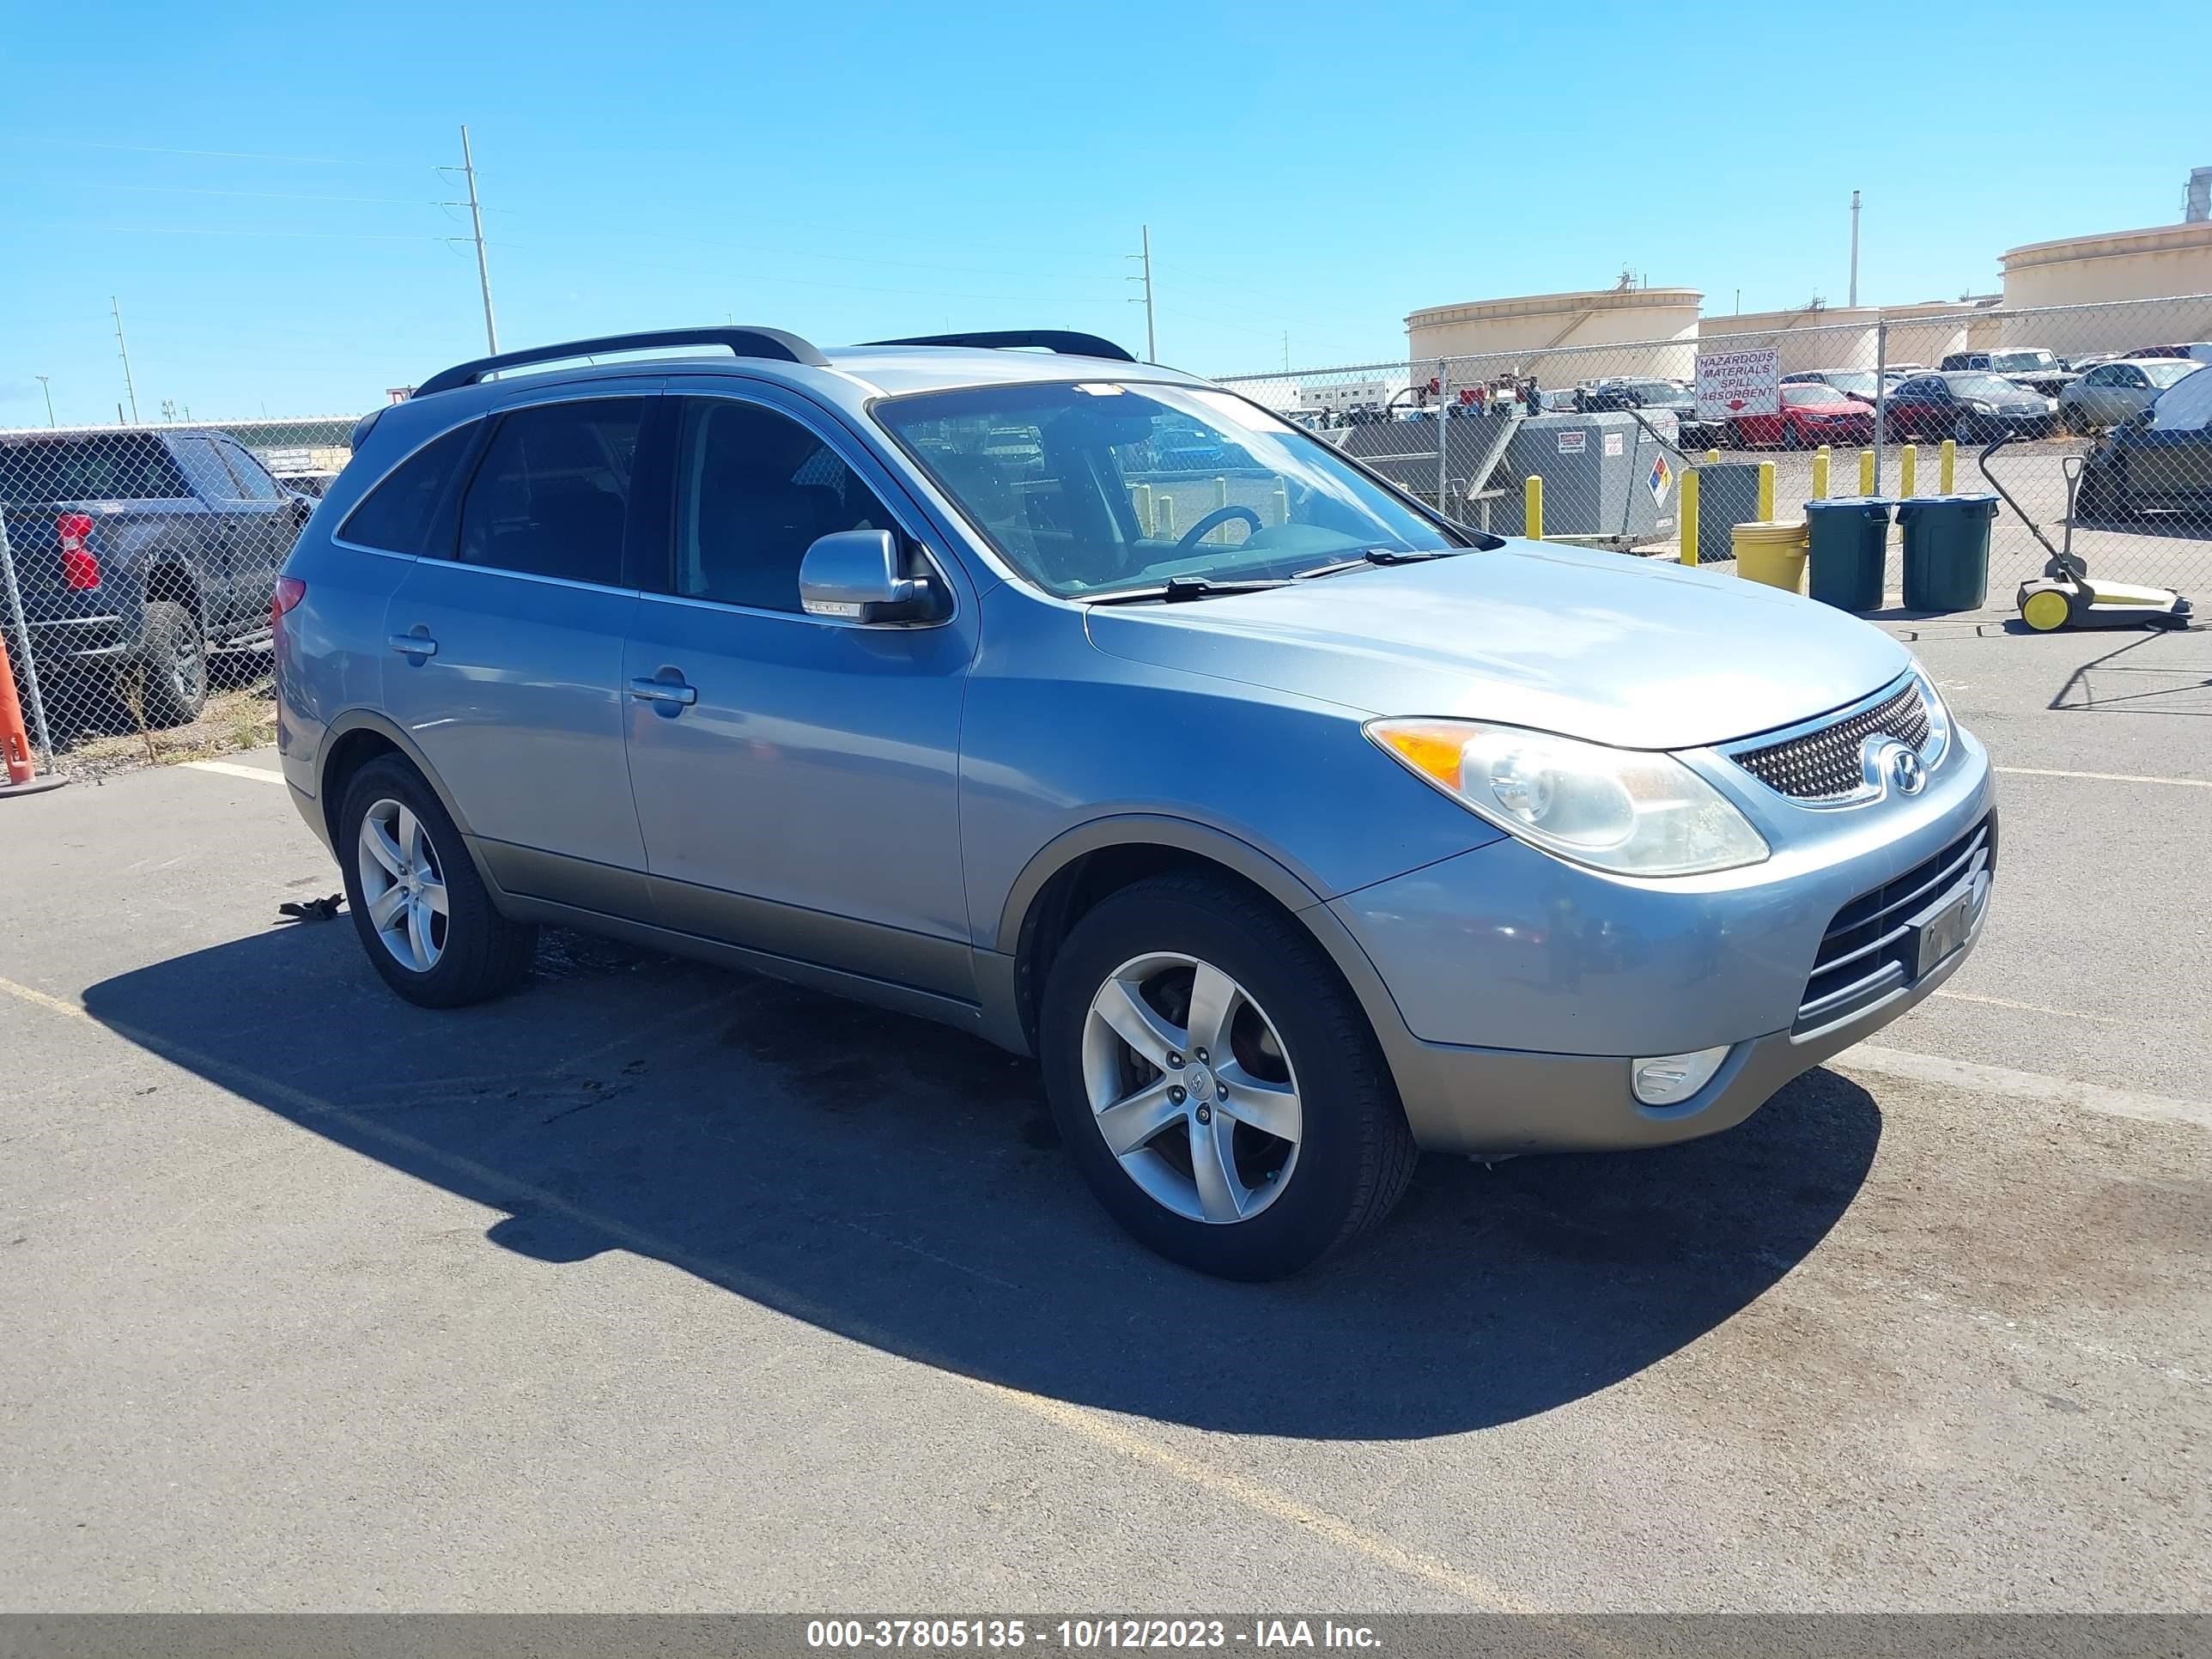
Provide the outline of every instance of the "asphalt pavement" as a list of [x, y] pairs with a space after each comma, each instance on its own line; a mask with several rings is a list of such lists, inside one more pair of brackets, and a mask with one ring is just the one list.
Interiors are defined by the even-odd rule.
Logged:
[[2203, 1609], [2212, 1576], [2211, 1006], [2212, 642], [2204, 635], [2020, 637], [1966, 631], [1915, 645], [2002, 768], [2002, 854], [1987, 939], [1938, 997], [1720, 1137], [1650, 1154], [1426, 1163], [1401, 1212], [1373, 1243], [1287, 1285], [1214, 1284], [1146, 1256], [1103, 1219], [1055, 1147], [1033, 1066], [939, 1029], [624, 947], [556, 934], [525, 993], [458, 1014], [406, 1007], [375, 980], [346, 921], [285, 922], [276, 907], [338, 887], [262, 753], [94, 781], [0, 807], [0, 1609]]

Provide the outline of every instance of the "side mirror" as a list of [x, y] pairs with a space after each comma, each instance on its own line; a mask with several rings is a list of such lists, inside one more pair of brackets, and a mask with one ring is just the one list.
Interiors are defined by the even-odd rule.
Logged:
[[888, 530], [856, 530], [829, 533], [812, 542], [804, 556], [799, 574], [802, 608], [808, 616], [852, 621], [865, 625], [921, 622], [937, 619], [942, 602], [935, 583], [927, 578], [901, 574], [898, 539]]

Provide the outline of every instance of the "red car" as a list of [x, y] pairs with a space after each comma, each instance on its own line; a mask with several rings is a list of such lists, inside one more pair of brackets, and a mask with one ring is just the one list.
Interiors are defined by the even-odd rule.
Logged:
[[1820, 383], [1797, 382], [1780, 386], [1780, 410], [1778, 414], [1738, 416], [1729, 422], [1734, 447], [1778, 447], [1789, 449], [1814, 448], [1821, 445], [1864, 445], [1872, 442], [1874, 411], [1870, 404]]

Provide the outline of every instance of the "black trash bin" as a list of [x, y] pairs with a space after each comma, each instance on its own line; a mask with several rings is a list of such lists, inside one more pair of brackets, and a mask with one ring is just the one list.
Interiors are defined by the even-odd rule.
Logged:
[[1942, 495], [1905, 499], [1897, 505], [1903, 544], [1903, 603], [1908, 610], [1943, 612], [1977, 609], [1986, 601], [1991, 526], [1997, 510], [1997, 497], [1987, 494]]
[[1809, 539], [1808, 593], [1814, 599], [1860, 615], [1879, 609], [1882, 604], [1891, 501], [1880, 497], [1852, 497], [1809, 501], [1804, 504]]

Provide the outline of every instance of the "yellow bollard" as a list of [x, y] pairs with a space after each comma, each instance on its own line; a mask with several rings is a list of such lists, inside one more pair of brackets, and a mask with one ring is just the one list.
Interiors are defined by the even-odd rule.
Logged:
[[1155, 537], [1161, 539], [1175, 539], [1176, 532], [1176, 518], [1174, 495], [1164, 490], [1158, 495], [1155, 503], [1156, 520]]
[[1942, 443], [1940, 451], [1939, 477], [1940, 493], [1948, 495], [1954, 493], [1955, 467], [1957, 447], [1955, 441], [1947, 438]]
[[[1230, 493], [1228, 482], [1225, 477], [1218, 477], [1214, 480], [1216, 508], [1225, 508], [1229, 504]], [[1212, 539], [1226, 542], [1229, 538], [1229, 524], [1224, 520], [1212, 533]]]
[[1524, 483], [1524, 534], [1530, 539], [1543, 540], [1544, 497], [1543, 480], [1540, 475], [1530, 475]]
[[1681, 478], [1678, 511], [1680, 542], [1680, 562], [1686, 566], [1696, 567], [1699, 562], [1698, 547], [1699, 526], [1699, 477], [1696, 468], [1686, 468]]
[[1899, 454], [1899, 495], [1905, 498], [1913, 497], [1917, 490], [1917, 452], [1916, 445], [1907, 444], [1902, 447]]
[[1708, 448], [1704, 458], [1706, 464], [1718, 464], [1721, 459], [1721, 451], [1716, 447]]
[[1863, 450], [1860, 453], [1859, 483], [1859, 495], [1863, 497], [1873, 496], [1875, 492], [1875, 458], [1871, 450]]
[[1287, 526], [1291, 520], [1291, 511], [1286, 486], [1278, 485], [1273, 493], [1273, 501], [1275, 511], [1275, 520], [1278, 526]]
[[1829, 446], [1822, 445], [1816, 449], [1812, 464], [1812, 499], [1824, 500], [1828, 499], [1831, 466], [1831, 450]]
[[1759, 522], [1771, 522], [1775, 515], [1776, 468], [1773, 462], [1759, 463], [1758, 493], [1758, 508]]
[[1133, 486], [1132, 491], [1133, 503], [1142, 534], [1149, 539], [1153, 534], [1154, 504], [1152, 487], [1148, 484], [1139, 483]]

